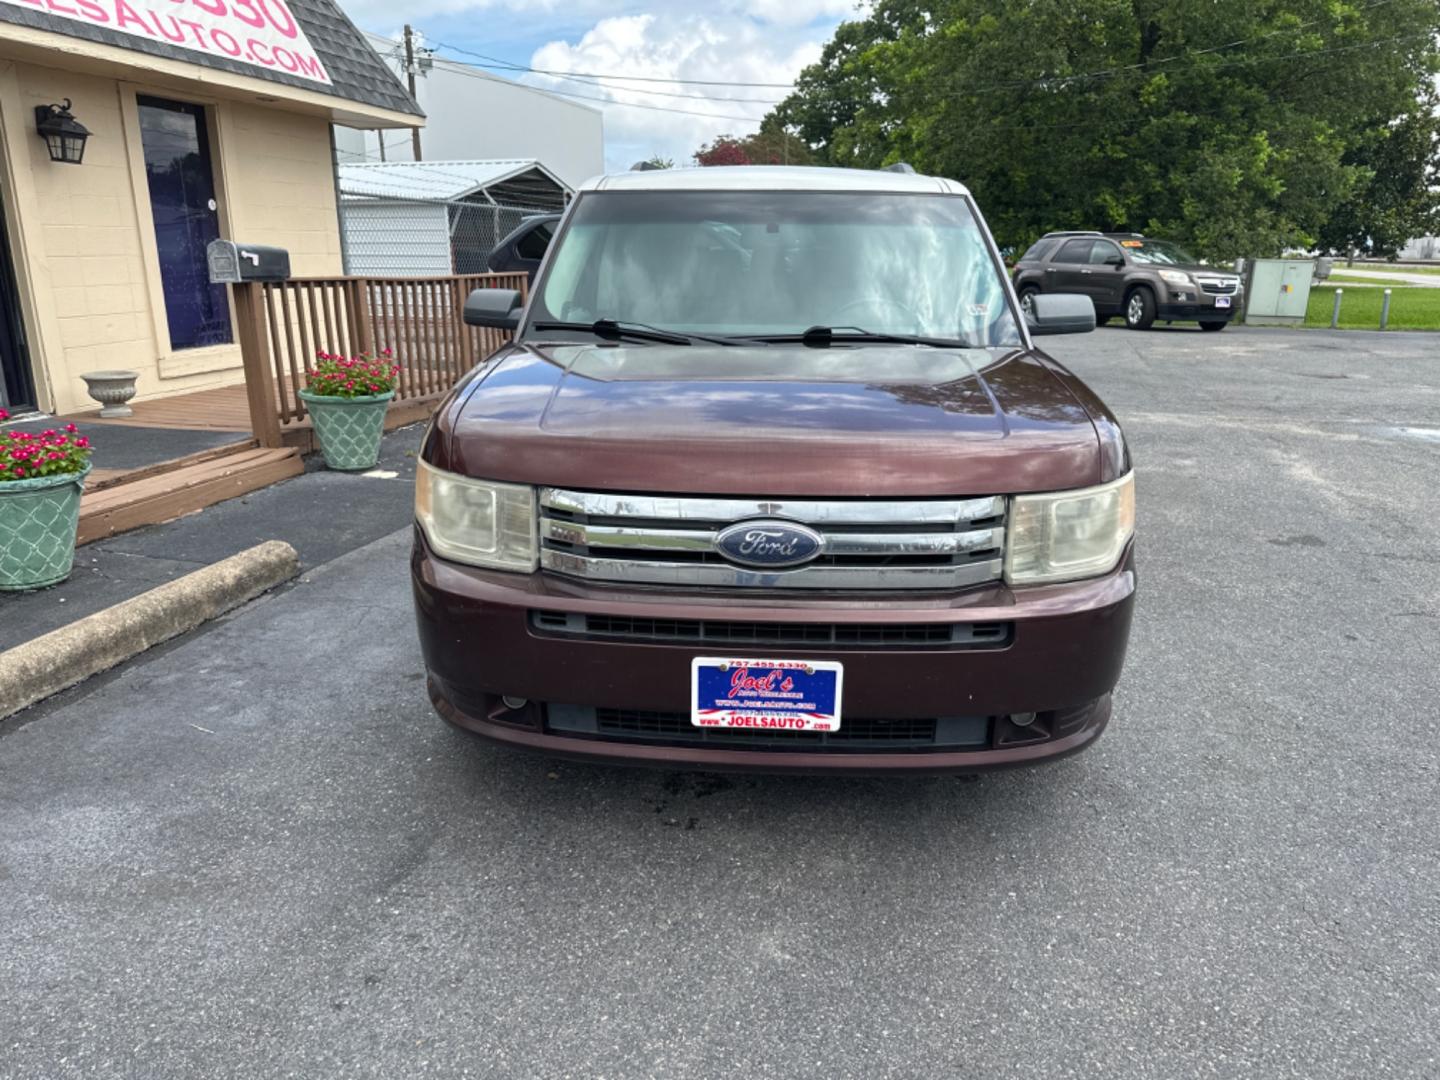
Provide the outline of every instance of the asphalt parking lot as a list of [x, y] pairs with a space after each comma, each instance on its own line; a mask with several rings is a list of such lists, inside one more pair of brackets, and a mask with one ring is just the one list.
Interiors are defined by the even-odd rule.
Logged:
[[1052, 766], [967, 779], [863, 780], [728, 777], [606, 770], [511, 755], [446, 728], [427, 707], [409, 605], [403, 530], [307, 573], [304, 581], [138, 663], [0, 726], [0, 1075], [8, 1077], [1158, 1077], [1432, 1077], [1440, 1074], [1440, 741], [1435, 694], [1440, 690], [1440, 337], [1425, 335], [1229, 330], [1219, 336], [1178, 328], [1138, 334], [1116, 329], [1046, 343], [1105, 397], [1123, 421], [1139, 471], [1142, 597], [1114, 723], [1095, 749]]

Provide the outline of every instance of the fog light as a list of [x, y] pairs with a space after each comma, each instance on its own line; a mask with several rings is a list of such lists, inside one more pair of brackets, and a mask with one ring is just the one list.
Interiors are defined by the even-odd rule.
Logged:
[[528, 700], [520, 697], [506, 696], [502, 696], [502, 703], [509, 709], [518, 711], [524, 708], [528, 705]]
[[1023, 728], [1027, 728], [1035, 722], [1037, 713], [1031, 712], [1024, 713], [1012, 714], [1009, 718], [1011, 723], [1017, 727]]

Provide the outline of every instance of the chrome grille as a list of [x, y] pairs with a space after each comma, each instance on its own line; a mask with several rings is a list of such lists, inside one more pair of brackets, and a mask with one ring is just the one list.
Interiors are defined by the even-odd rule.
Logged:
[[1230, 278], [1209, 278], [1197, 276], [1196, 280], [1205, 293], [1215, 295], [1232, 295], [1237, 292], [1239, 284], [1238, 279]]
[[[540, 492], [541, 567], [551, 572], [591, 580], [690, 587], [762, 587], [776, 589], [952, 589], [994, 581], [1001, 576], [1005, 538], [1005, 501], [1003, 497], [937, 500], [761, 500], [618, 495], [542, 488]], [[735, 565], [721, 556], [714, 545], [718, 531], [745, 520], [775, 520], [804, 523], [823, 537], [823, 553], [805, 565], [790, 569], [754, 569]]]

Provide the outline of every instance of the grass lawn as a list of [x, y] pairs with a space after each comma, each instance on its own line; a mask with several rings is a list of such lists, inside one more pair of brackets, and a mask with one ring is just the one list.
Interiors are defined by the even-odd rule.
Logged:
[[[1397, 329], [1440, 330], [1440, 289], [1424, 287], [1393, 287], [1388, 328]], [[1346, 288], [1343, 296], [1339, 326], [1346, 329], [1378, 329], [1383, 298], [1383, 288]], [[1310, 294], [1305, 326], [1329, 327], [1334, 303], [1335, 286], [1322, 285], [1313, 287]]]
[[1353, 271], [1359, 271], [1379, 273], [1413, 274], [1440, 275], [1440, 267], [1434, 266], [1410, 266], [1387, 264], [1358, 264], [1352, 268], [1337, 264], [1332, 270], [1332, 276], [1345, 275]]

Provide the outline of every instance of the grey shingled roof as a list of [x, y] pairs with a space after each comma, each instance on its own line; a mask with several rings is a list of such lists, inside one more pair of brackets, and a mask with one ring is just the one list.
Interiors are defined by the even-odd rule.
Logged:
[[217, 54], [192, 50], [33, 9], [0, 2], [0, 22], [13, 24], [97, 42], [173, 60], [328, 94], [345, 100], [416, 116], [425, 115], [334, 0], [288, 0], [288, 5], [330, 77], [331, 85], [244, 63]]

